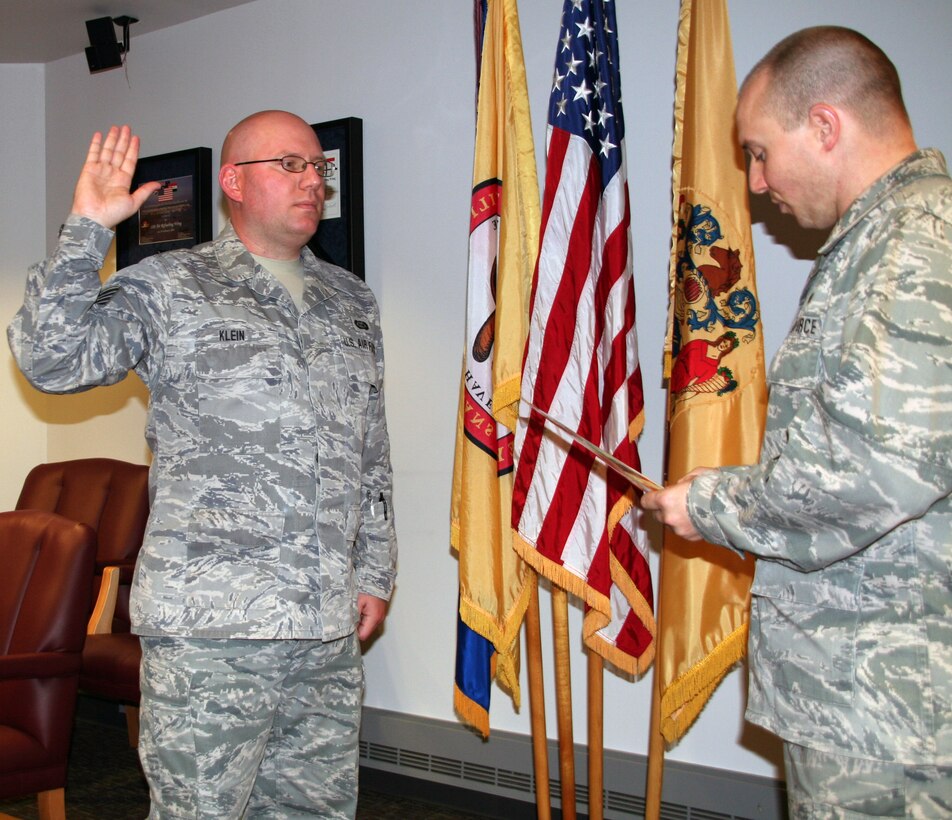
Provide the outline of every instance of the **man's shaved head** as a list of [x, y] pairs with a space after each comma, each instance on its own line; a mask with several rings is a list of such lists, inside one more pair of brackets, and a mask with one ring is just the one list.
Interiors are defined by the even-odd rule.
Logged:
[[909, 121], [902, 97], [900, 80], [894, 65], [880, 48], [863, 35], [851, 29], [833, 26], [821, 26], [801, 30], [782, 40], [767, 53], [750, 72], [741, 89], [741, 95], [754, 79], [766, 76], [769, 87], [764, 97], [768, 112], [788, 131], [805, 123], [810, 107], [817, 103], [827, 103], [850, 111], [871, 133], [897, 123], [908, 127]]
[[303, 119], [289, 112], [277, 110], [265, 110], [253, 114], [240, 121], [228, 132], [223, 143], [221, 153], [221, 164], [223, 165], [260, 158], [252, 155], [257, 149], [262, 133], [270, 133], [283, 128], [304, 126], [307, 130], [312, 128]]

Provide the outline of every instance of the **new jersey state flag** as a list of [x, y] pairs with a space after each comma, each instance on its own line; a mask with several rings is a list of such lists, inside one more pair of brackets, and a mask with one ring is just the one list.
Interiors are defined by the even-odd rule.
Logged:
[[[673, 162], [673, 234], [670, 270], [670, 319], [666, 357], [669, 397], [667, 478], [674, 482], [696, 467], [755, 463], [759, 456], [767, 403], [763, 340], [757, 296], [744, 161], [735, 137], [734, 112], [737, 94], [726, 0], [683, 0], [679, 26]], [[745, 655], [753, 562], [717, 545], [686, 541], [665, 530], [658, 604], [660, 624], [655, 672], [660, 692], [661, 733], [668, 742], [675, 742], [687, 731], [727, 671]]]
[[519, 704], [519, 632], [529, 599], [528, 569], [514, 550], [510, 519], [513, 471], [513, 435], [518, 407], [530, 288], [539, 232], [539, 194], [516, 0], [490, 0], [476, 3], [477, 43], [482, 39], [471, 210], [466, 331], [457, 426], [451, 514], [451, 542], [459, 556], [459, 613], [454, 705], [460, 718], [488, 736], [490, 683], [496, 678]]

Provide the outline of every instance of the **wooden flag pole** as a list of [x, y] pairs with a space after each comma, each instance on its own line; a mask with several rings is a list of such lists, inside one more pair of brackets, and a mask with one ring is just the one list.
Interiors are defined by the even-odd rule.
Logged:
[[604, 743], [603, 720], [603, 660], [597, 653], [588, 649], [588, 752], [589, 756], [588, 765], [589, 778], [588, 783], [588, 820], [603, 820], [603, 786], [604, 778], [603, 763]]
[[538, 591], [538, 576], [534, 571], [530, 571], [531, 591], [525, 619], [532, 742], [537, 812], [537, 820], [551, 820], [551, 798], [550, 793], [542, 663], [540, 613]]
[[561, 789], [561, 810], [563, 820], [576, 820], [574, 749], [569, 644], [568, 633], [568, 608], [566, 591], [557, 585], [552, 586], [553, 629], [556, 687], [557, 716]]
[[[662, 634], [661, 626], [663, 615], [659, 597], [656, 616], [656, 653], [653, 667], [647, 772], [646, 781], [645, 820], [659, 820], [660, 814], [665, 748], [664, 739], [661, 730], [661, 690], [662, 684], [660, 666], [660, 641]], [[658, 577], [658, 587], [660, 591], [664, 565], [664, 552], [662, 548]]]
[[661, 717], [660, 712], [660, 684], [656, 664], [652, 690], [652, 694], [646, 787], [645, 820], [658, 820], [660, 816], [661, 795], [663, 782], [664, 751], [664, 740], [660, 730]]

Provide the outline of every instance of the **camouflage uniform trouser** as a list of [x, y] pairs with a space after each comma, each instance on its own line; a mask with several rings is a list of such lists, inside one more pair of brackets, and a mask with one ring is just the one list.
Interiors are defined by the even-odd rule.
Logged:
[[143, 638], [139, 755], [150, 787], [151, 805], [150, 818], [188, 818], [192, 820], [239, 818], [353, 818], [356, 812], [359, 717], [363, 692], [363, 668], [358, 639], [353, 635], [337, 641], [292, 640], [280, 641], [155, 638]]
[[818, 751], [789, 743], [783, 743], [790, 820], [858, 820], [871, 817], [889, 817], [927, 819], [952, 817], [952, 766], [911, 765], [850, 757]]

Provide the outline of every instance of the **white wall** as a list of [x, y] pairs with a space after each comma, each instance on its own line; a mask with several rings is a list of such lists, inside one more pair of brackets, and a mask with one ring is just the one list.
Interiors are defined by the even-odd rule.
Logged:
[[[401, 546], [399, 583], [385, 633], [367, 655], [367, 705], [451, 721], [457, 566], [448, 546], [450, 477], [463, 330], [470, 174], [472, 168], [474, 76], [471, 4], [431, 0], [351, 0], [345, 8], [330, 0], [261, 0], [178, 27], [133, 39], [127, 69], [90, 76], [81, 54], [45, 66], [45, 113], [37, 108], [43, 73], [30, 67], [0, 68], [6, 117], [8, 85], [30, 105], [0, 132], [5, 190], [12, 172], [23, 177], [17, 193], [42, 185], [42, 157], [24, 163], [19, 132], [46, 134], [46, 233], [38, 237], [37, 203], [27, 194], [27, 209], [4, 202], [4, 252], [0, 298], [6, 320], [11, 276], [20, 289], [25, 260], [42, 256], [62, 221], [90, 134], [115, 122], [130, 122], [142, 136], [144, 156], [203, 145], [217, 153], [225, 130], [246, 114], [264, 107], [289, 108], [312, 122], [353, 115], [364, 119], [365, 204], [367, 279], [380, 300], [387, 350], [387, 396], [396, 480], [397, 523]], [[647, 394], [647, 423], [641, 451], [648, 473], [660, 475], [663, 401], [660, 372], [669, 242], [671, 115], [678, 3], [628, 0], [617, 4], [627, 124], [641, 354]], [[944, 80], [952, 67], [946, 40], [952, 28], [952, 5], [946, 0], [843, 0], [835, 5], [803, 0], [767, 5], [759, 0], [734, 0], [730, 4], [737, 71], [740, 77], [779, 38], [800, 27], [821, 23], [853, 24], [880, 43], [898, 65], [920, 141], [951, 153], [952, 119]], [[20, 445], [6, 450], [8, 485], [17, 487], [40, 450], [50, 459], [107, 453], [139, 461], [145, 458], [141, 435], [144, 401], [132, 378], [96, 404], [92, 397], [49, 398], [49, 412], [3, 383], [3, 419], [26, 417]], [[668, 758], [765, 775], [776, 775], [776, 745], [742, 722], [743, 675], [731, 673], [688, 736]], [[758, 203], [755, 242], [768, 356], [784, 335], [817, 242]], [[540, 174], [548, 92], [561, 8], [560, 0], [520, 0], [520, 11]], [[606, 747], [643, 754], [647, 748], [649, 679], [633, 683], [609, 674], [605, 678]], [[516, 714], [505, 696], [495, 691], [492, 728], [529, 733], [528, 705]], [[584, 658], [578, 648], [572, 656], [577, 740], [585, 739]], [[571, 621], [577, 647], [581, 614], [574, 608]], [[543, 595], [543, 619], [548, 630], [548, 597]], [[550, 696], [548, 728], [556, 732]]]
[[[0, 65], [0, 182], [0, 323], [4, 328], [22, 300], [24, 281], [23, 271], [44, 247], [46, 230], [44, 209], [46, 168], [44, 99], [44, 65]], [[0, 346], [0, 445], [4, 468], [0, 473], [0, 510], [13, 508], [24, 476], [23, 466], [46, 460], [47, 426], [42, 417], [48, 398], [31, 389], [17, 369], [4, 337]]]

